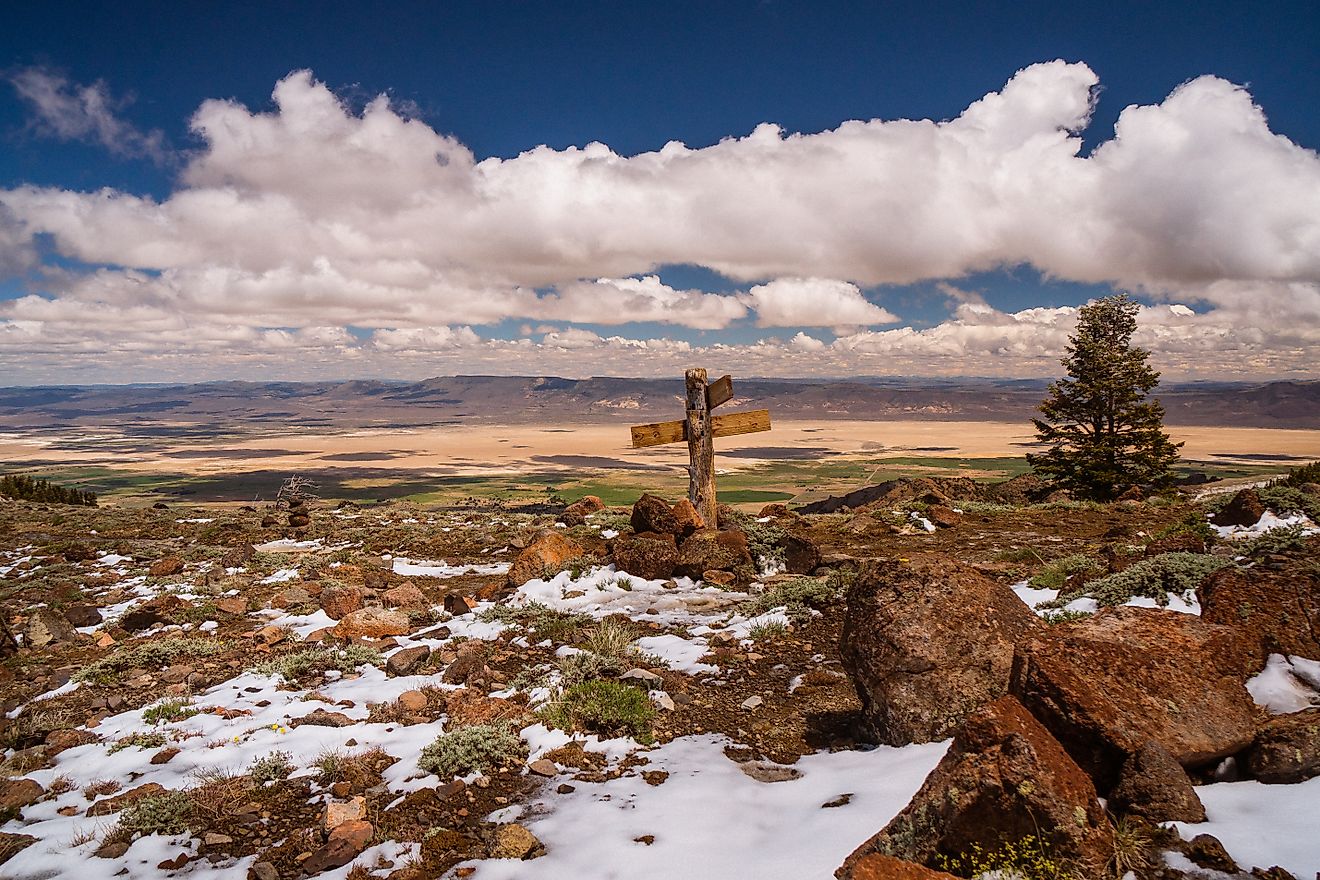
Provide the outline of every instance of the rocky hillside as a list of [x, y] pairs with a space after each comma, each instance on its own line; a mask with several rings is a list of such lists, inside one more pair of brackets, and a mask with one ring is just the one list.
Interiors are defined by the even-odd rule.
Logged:
[[545, 513], [497, 507], [327, 506], [306, 498], [264, 507], [87, 508], [0, 501], [0, 575], [4, 777], [0, 784], [0, 876], [15, 877], [415, 878], [710, 877], [966, 878], [1004, 870], [1025, 878], [1311, 878], [1320, 868], [1314, 825], [1320, 817], [1320, 536], [1315, 528], [1320, 486], [1277, 487], [1206, 499], [1131, 498], [1109, 506], [1034, 499], [1029, 487], [921, 480], [827, 513], [805, 515], [774, 504], [753, 517], [723, 508], [719, 523], [703, 523], [691, 505], [646, 495], [630, 508], [606, 508], [591, 497]]

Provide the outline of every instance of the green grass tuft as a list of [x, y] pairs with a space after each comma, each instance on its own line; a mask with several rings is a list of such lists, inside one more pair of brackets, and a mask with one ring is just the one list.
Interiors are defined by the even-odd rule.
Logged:
[[629, 735], [645, 745], [655, 740], [650, 726], [655, 714], [655, 709], [646, 693], [636, 688], [612, 680], [593, 680], [572, 686], [559, 697], [541, 710], [540, 717], [550, 726], [566, 730], [581, 730], [607, 736]]

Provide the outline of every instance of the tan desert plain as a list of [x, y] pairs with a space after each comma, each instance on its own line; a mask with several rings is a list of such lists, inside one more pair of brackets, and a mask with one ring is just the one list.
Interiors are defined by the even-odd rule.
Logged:
[[[599, 494], [609, 503], [622, 502], [639, 490], [681, 492], [686, 484], [687, 453], [684, 444], [631, 449], [627, 421], [562, 426], [498, 425], [276, 432], [247, 437], [230, 435], [217, 442], [163, 440], [147, 443], [99, 428], [83, 428], [67, 435], [0, 433], [0, 459], [9, 468], [39, 471], [101, 489], [106, 501], [130, 504], [189, 486], [195, 501], [236, 501], [271, 496], [261, 488], [280, 474], [308, 473], [332, 484], [325, 497], [403, 497], [440, 501], [476, 496], [516, 499], [527, 496]], [[716, 440], [716, 460], [721, 499], [746, 506], [771, 500], [808, 501], [893, 477], [927, 473], [1003, 479], [1027, 469], [1024, 455], [1036, 446], [1030, 422], [885, 420], [867, 421], [775, 421], [771, 432]], [[1183, 468], [1226, 477], [1250, 477], [1282, 472], [1297, 462], [1320, 459], [1320, 431], [1229, 427], [1171, 426], [1168, 433], [1183, 444]]]

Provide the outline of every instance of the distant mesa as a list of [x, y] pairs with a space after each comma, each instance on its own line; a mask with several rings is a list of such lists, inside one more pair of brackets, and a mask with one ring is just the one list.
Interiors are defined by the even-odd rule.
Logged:
[[573, 467], [607, 469], [650, 470], [669, 470], [663, 466], [630, 462], [619, 459], [601, 456], [561, 454], [562, 455], [531, 455], [531, 460], [538, 463], [561, 465]]
[[231, 448], [211, 449], [203, 448], [199, 449], [173, 450], [161, 453], [162, 457], [181, 459], [198, 459], [217, 458], [240, 459], [258, 459], [304, 455], [299, 451], [283, 449], [263, 449]]
[[357, 452], [336, 453], [320, 456], [317, 460], [326, 461], [360, 462], [365, 461], [386, 461], [401, 457], [406, 453], [401, 453], [381, 451], [377, 452], [369, 451]]
[[722, 450], [719, 454], [724, 457], [733, 458], [775, 460], [812, 460], [826, 456], [841, 454], [836, 450], [825, 447], [747, 447], [738, 449]]

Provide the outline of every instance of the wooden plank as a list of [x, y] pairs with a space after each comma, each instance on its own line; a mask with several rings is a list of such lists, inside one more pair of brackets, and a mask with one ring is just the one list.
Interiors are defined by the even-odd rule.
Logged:
[[682, 442], [686, 440], [686, 421], [681, 420], [647, 424], [631, 427], [632, 448], [640, 448], [671, 443]]
[[707, 401], [707, 373], [704, 368], [688, 369], [685, 375], [686, 397], [686, 431], [690, 460], [688, 498], [706, 523], [717, 522], [717, 505], [715, 484], [713, 439], [711, 419]]
[[724, 403], [728, 402], [734, 396], [731, 375], [725, 375], [708, 385], [706, 396], [708, 409], [712, 410]]
[[[715, 415], [710, 418], [713, 437], [725, 437], [771, 430], [770, 415], [768, 409]], [[639, 448], [681, 442], [687, 439], [686, 421], [674, 421], [631, 426], [632, 448]]]
[[731, 413], [710, 417], [713, 437], [725, 437], [771, 430], [770, 410], [754, 410]]

